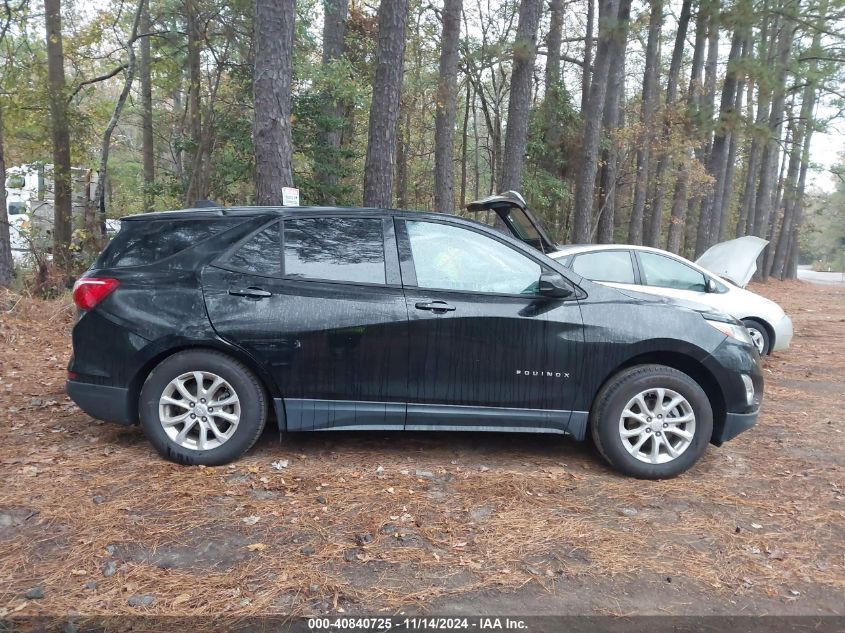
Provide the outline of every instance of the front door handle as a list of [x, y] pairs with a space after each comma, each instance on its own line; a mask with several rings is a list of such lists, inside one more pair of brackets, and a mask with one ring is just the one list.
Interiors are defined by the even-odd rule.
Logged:
[[437, 313], [443, 313], [457, 310], [456, 307], [443, 301], [432, 301], [430, 302], [419, 302], [415, 304], [415, 307], [420, 310], [428, 310]]
[[230, 295], [247, 297], [253, 299], [261, 299], [271, 297], [272, 293], [261, 288], [255, 287], [249, 287], [241, 289], [230, 288], [228, 292]]

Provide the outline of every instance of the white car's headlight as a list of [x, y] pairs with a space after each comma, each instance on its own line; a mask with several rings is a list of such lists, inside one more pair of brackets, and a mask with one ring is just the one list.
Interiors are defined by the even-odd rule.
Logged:
[[713, 320], [705, 319], [707, 323], [727, 336], [732, 338], [740, 342], [750, 345], [754, 345], [753, 341], [745, 327], [741, 324], [736, 324]]

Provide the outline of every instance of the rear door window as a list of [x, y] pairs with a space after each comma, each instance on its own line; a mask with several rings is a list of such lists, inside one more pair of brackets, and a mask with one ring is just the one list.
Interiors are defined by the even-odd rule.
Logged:
[[612, 250], [580, 254], [576, 256], [571, 268], [580, 275], [594, 281], [601, 281], [614, 283], [635, 284], [635, 278], [632, 259], [629, 250]]
[[383, 224], [381, 219], [369, 218], [325, 218], [285, 219], [283, 228], [284, 276], [295, 278], [356, 283], [386, 284]]

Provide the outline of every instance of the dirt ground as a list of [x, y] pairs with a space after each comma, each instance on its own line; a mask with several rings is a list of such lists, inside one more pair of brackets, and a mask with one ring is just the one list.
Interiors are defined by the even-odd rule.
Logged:
[[63, 394], [72, 312], [68, 303], [0, 297], [0, 616], [89, 614], [232, 615], [405, 612], [547, 614], [842, 614], [845, 610], [845, 448], [842, 411], [845, 407], [845, 288], [774, 282], [754, 289], [778, 301], [795, 319], [796, 337], [790, 350], [766, 359], [766, 397], [759, 425], [718, 450], [713, 446], [692, 472], [668, 482], [641, 482], [614, 475], [588, 445], [554, 437], [487, 434], [338, 433], [291, 436], [283, 445], [272, 428], [245, 458], [226, 468], [182, 468], [159, 459], [138, 429], [98, 423], [79, 411]]

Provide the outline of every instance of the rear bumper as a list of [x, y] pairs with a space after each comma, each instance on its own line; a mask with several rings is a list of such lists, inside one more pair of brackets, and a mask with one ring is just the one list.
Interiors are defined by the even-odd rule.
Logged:
[[774, 344], [771, 351], [778, 351], [787, 349], [791, 342], [793, 335], [793, 324], [791, 318], [785, 314], [783, 318], [771, 325], [774, 332]]
[[734, 438], [741, 433], [751, 428], [756, 425], [759, 413], [759, 408], [749, 413], [726, 413], [724, 424], [719, 428], [714, 430], [711, 442], [717, 446]]
[[67, 380], [66, 385], [66, 391], [69, 397], [86, 413], [94, 418], [123, 425], [130, 425], [136, 422], [135, 408], [129, 397], [129, 389]]

